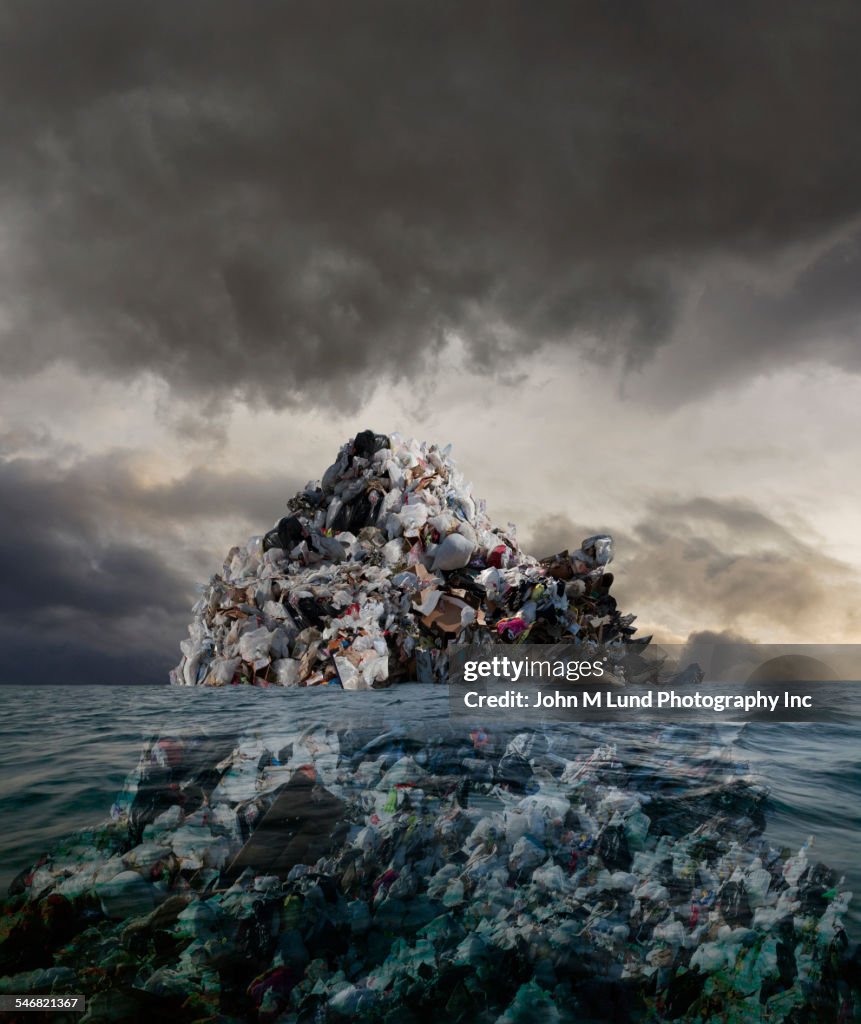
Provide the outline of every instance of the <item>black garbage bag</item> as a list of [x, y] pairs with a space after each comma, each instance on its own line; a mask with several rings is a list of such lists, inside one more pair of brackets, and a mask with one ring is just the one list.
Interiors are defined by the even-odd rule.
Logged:
[[345, 807], [343, 802], [317, 783], [311, 774], [299, 769], [288, 783], [279, 790], [274, 801], [257, 827], [227, 870], [227, 877], [233, 877], [249, 866], [258, 874], [273, 874], [283, 878], [298, 863], [313, 864], [326, 852], [336, 846], [349, 825], [343, 822]]
[[497, 773], [497, 779], [502, 783], [508, 785], [514, 792], [521, 792], [526, 789], [533, 775], [533, 770], [528, 760], [521, 754], [517, 752], [506, 752], [499, 762]]
[[308, 536], [308, 532], [297, 515], [292, 515], [287, 517], [283, 517], [276, 526], [265, 534], [263, 540], [263, 550], [267, 551], [273, 548], [280, 548], [286, 551], [290, 551], [304, 539]]
[[753, 917], [745, 886], [743, 881], [736, 882], [728, 881], [720, 891], [719, 908], [724, 919], [728, 924], [734, 927], [750, 927]]
[[608, 870], [613, 871], [617, 870], [628, 871], [632, 863], [632, 859], [625, 833], [622, 827], [617, 825], [613, 825], [605, 828], [600, 837], [598, 845], [598, 853]]
[[357, 434], [353, 443], [353, 449], [354, 455], [361, 458], [370, 459], [376, 450], [375, 445], [375, 433], [368, 429]]
[[350, 532], [357, 534], [365, 527], [373, 524], [373, 521], [376, 517], [376, 509], [371, 503], [369, 494], [366, 492], [355, 498], [350, 507], [349, 524], [348, 528]]

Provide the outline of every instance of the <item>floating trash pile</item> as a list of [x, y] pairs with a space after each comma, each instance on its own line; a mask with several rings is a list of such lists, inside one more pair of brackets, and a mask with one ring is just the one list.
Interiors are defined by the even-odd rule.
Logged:
[[476, 500], [449, 455], [449, 449], [364, 431], [342, 447], [336, 462], [288, 503], [289, 514], [266, 534], [230, 551], [221, 573], [212, 577], [195, 607], [188, 639], [181, 642], [182, 660], [170, 676], [174, 684], [217, 686], [236, 684], [294, 686], [339, 685], [346, 689], [382, 688], [396, 681], [445, 682], [448, 670], [446, 649], [449, 642], [573, 642], [646, 645], [648, 638], [632, 640], [634, 615], [621, 615], [609, 591], [613, 576], [604, 570], [614, 555], [611, 537], [602, 534], [585, 539], [579, 549], [539, 561], [520, 550], [513, 525], [493, 527], [482, 501]]
[[815, 859], [809, 842], [796, 852], [774, 850], [762, 838], [764, 793], [702, 739], [710, 730], [690, 730], [687, 748], [676, 733], [642, 759], [604, 743], [587, 752], [578, 732], [491, 734], [481, 728], [425, 738], [318, 727], [242, 736], [233, 748], [202, 737], [166, 737], [150, 742], [107, 826], [72, 838], [18, 880], [4, 920], [0, 992], [83, 992], [90, 1001], [89, 1021], [136, 1020], [156, 1012], [176, 1020], [313, 1022], [370, 1021], [404, 1024], [430, 1019], [497, 1024], [538, 1021], [837, 1021], [859, 1011], [857, 966], [846, 962], [841, 918], [851, 898], [833, 872]]

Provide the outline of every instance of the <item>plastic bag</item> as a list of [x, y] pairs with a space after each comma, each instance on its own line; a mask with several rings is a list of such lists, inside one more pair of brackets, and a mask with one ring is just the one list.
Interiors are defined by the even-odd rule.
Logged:
[[298, 686], [298, 680], [299, 660], [291, 658], [282, 658], [272, 662], [271, 667], [276, 681], [280, 686], [289, 687]]
[[248, 663], [253, 664], [255, 668], [261, 667], [269, 662], [269, 653], [272, 634], [264, 625], [257, 629], [243, 634], [239, 641], [239, 650], [242, 660]]
[[459, 533], [453, 533], [446, 537], [435, 549], [432, 567], [433, 571], [449, 571], [467, 566], [475, 549], [472, 541], [468, 538]]

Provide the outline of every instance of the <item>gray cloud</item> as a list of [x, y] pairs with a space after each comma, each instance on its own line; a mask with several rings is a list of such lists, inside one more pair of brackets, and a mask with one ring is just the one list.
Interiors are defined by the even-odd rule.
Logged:
[[571, 518], [564, 514], [543, 516], [534, 522], [529, 529], [523, 531], [519, 539], [523, 549], [540, 558], [566, 550], [573, 551], [578, 547], [581, 540], [590, 535], [590, 532], [575, 524]]
[[[664, 497], [646, 502], [644, 517], [631, 532], [613, 531], [616, 547], [614, 592], [623, 610], [639, 614], [650, 629], [658, 622], [697, 622], [696, 633], [705, 641], [745, 642], [744, 637], [760, 638], [778, 631], [798, 643], [822, 643], [856, 635], [861, 624], [861, 582], [856, 571], [818, 546], [814, 534], [798, 535], [749, 502], [705, 498], [687, 499]], [[590, 530], [575, 525], [565, 514], [541, 518], [524, 537], [524, 547], [538, 555], [575, 546]]]
[[[815, 11], [803, 3], [703, 4], [454, 4], [206, 3], [123, 5], [93, 0], [80, 3], [9, 3], [0, 16], [10, 50], [0, 69], [4, 155], [0, 198], [8, 246], [0, 254], [4, 372], [28, 374], [57, 358], [117, 379], [154, 371], [197, 406], [233, 396], [254, 397], [278, 407], [310, 398], [354, 408], [379, 376], [410, 376], [432, 361], [447, 330], [464, 334], [474, 361], [544, 343], [578, 345], [596, 358], [640, 366], [677, 331], [704, 269], [722, 259], [769, 262], [789, 246], [813, 246], [861, 213], [861, 91], [855, 43], [861, 18], [858, 5], [830, 0]], [[744, 371], [752, 339], [795, 358], [812, 354], [858, 369], [845, 332], [857, 319], [856, 298], [826, 261], [775, 297], [741, 293], [729, 312], [716, 291], [703, 296], [702, 323], [721, 351], [729, 373]], [[698, 360], [687, 372], [702, 383], [714, 379]], [[814, 328], [836, 335], [811, 349]]]
[[162, 682], [178, 658], [177, 646], [185, 631], [196, 583], [218, 568], [227, 549], [216, 547], [221, 534], [214, 521], [225, 520], [236, 530], [235, 541], [268, 527], [281, 514], [285, 500], [297, 489], [291, 480], [277, 484], [240, 472], [229, 477], [197, 468], [171, 484], [145, 485], [136, 477], [122, 452], [99, 458], [88, 458], [65, 469], [47, 458], [0, 461], [0, 563], [4, 566], [0, 594], [0, 680], [13, 683]]

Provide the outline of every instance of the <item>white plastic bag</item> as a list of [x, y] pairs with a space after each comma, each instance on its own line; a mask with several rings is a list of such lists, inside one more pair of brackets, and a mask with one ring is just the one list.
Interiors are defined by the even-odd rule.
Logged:
[[412, 505], [404, 505], [399, 513], [397, 514], [402, 527], [403, 534], [408, 537], [418, 537], [422, 528], [424, 527], [428, 519], [428, 507], [423, 503], [417, 503]]
[[280, 686], [291, 687], [298, 685], [298, 678], [299, 660], [291, 658], [282, 658], [272, 662], [272, 668], [276, 681]]
[[436, 548], [432, 567], [433, 571], [448, 571], [465, 567], [471, 559], [474, 549], [474, 545], [471, 540], [459, 533], [453, 533], [446, 537]]
[[264, 625], [257, 629], [243, 634], [239, 641], [239, 652], [241, 657], [245, 662], [253, 664], [255, 669], [265, 666], [269, 661], [269, 655], [270, 643], [272, 634]]

